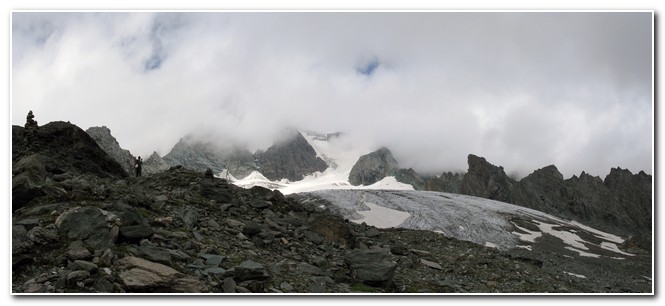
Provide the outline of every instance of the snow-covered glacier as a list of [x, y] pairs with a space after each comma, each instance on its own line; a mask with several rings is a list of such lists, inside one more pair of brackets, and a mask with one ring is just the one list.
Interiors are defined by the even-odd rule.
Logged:
[[502, 202], [464, 195], [439, 192], [417, 191], [410, 185], [399, 182], [393, 177], [389, 176], [371, 185], [352, 186], [348, 180], [351, 169], [360, 156], [367, 150], [351, 149], [343, 137], [321, 138], [314, 134], [302, 133], [317, 153], [330, 167], [323, 172], [315, 172], [294, 183], [288, 180], [270, 181], [257, 171], [241, 179], [236, 179], [225, 172], [217, 176], [231, 181], [236, 185], [247, 188], [258, 186], [280, 191], [286, 195], [293, 194], [318, 206], [323, 205], [354, 222], [369, 224], [380, 228], [395, 227], [433, 231], [448, 236], [503, 250], [516, 249], [530, 250], [547, 248], [572, 257], [598, 258], [603, 257], [620, 260], [633, 255], [622, 251], [617, 247], [625, 240], [620, 237], [594, 229], [571, 220], [566, 220], [535, 210]]
[[361, 222], [381, 228], [394, 227], [434, 231], [450, 237], [504, 250], [519, 248], [530, 250], [535, 247], [558, 245], [556, 250], [567, 256], [579, 256], [595, 258], [605, 257], [620, 260], [633, 255], [622, 251], [617, 246], [625, 240], [623, 238], [588, 227], [574, 221], [564, 220], [542, 212], [519, 206], [497, 201], [464, 195], [436, 192], [405, 190], [320, 190], [311, 192], [296, 194], [300, 198], [314, 205], [323, 205], [354, 222]]

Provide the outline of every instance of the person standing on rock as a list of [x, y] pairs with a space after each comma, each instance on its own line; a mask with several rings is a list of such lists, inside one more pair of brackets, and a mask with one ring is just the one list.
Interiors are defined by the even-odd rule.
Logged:
[[140, 155], [135, 161], [134, 168], [135, 166], [136, 176], [136, 177], [140, 177], [141, 175], [142, 165], [142, 161]]

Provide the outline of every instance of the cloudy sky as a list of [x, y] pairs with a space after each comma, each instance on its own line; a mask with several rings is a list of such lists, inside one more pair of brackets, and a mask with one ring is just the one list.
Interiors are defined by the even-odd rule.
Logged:
[[418, 172], [465, 171], [467, 154], [480, 155], [518, 177], [554, 163], [567, 178], [584, 170], [604, 178], [612, 166], [652, 173], [653, 127], [652, 76], [652, 16], [650, 12], [614, 13], [454, 13], [450, 12], [392, 13], [102, 13], [12, 13], [12, 95], [11, 108], [12, 124], [24, 125], [27, 110], [33, 110], [40, 124], [58, 120], [70, 121], [85, 129], [91, 126], [108, 126], [121, 145], [136, 155], [148, 156], [154, 150], [164, 156], [183, 135], [194, 132], [217, 142], [243, 141], [255, 149], [269, 146], [274, 133], [286, 126], [323, 132], [343, 131], [359, 144], [390, 147], [402, 167], [414, 167]]

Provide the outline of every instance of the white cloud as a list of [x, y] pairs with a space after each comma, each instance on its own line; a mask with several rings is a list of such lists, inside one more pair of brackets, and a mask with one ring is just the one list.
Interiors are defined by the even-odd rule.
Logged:
[[[56, 120], [70, 121], [84, 128], [106, 124], [122, 146], [141, 156], [156, 150], [163, 155], [187, 132], [201, 131], [221, 142], [233, 138], [249, 142], [254, 148], [269, 145], [274, 132], [285, 125], [325, 132], [345, 131], [363, 142], [389, 146], [403, 165], [421, 171], [466, 170], [466, 156], [470, 153], [485, 156], [491, 162], [522, 174], [553, 163], [568, 177], [583, 170], [602, 177], [615, 166], [652, 173], [651, 13], [220, 13], [161, 14], [141, 13], [13, 13], [13, 73], [12, 124], [23, 124], [28, 110], [33, 109], [40, 124]], [[358, 69], [375, 60], [379, 66], [369, 75], [358, 73]]]

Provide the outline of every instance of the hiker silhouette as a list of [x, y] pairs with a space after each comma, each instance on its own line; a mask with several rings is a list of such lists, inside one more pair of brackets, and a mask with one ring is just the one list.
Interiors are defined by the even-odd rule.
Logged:
[[135, 160], [134, 168], [135, 166], [136, 176], [137, 177], [141, 176], [142, 164], [142, 160], [140, 156]]

